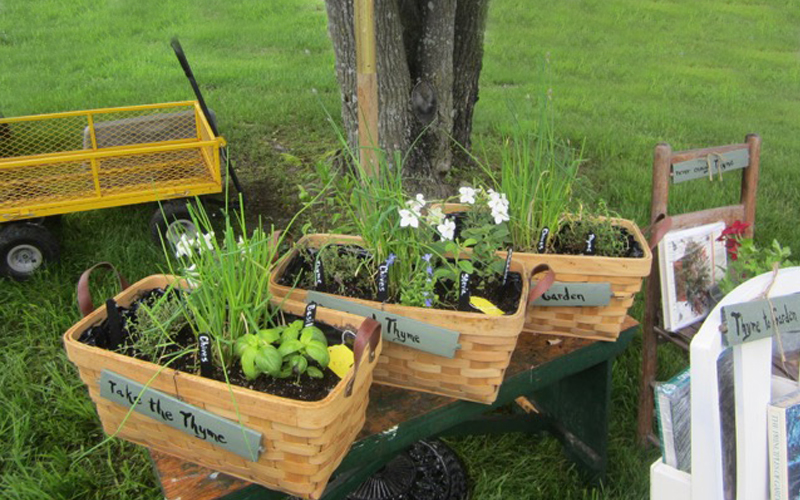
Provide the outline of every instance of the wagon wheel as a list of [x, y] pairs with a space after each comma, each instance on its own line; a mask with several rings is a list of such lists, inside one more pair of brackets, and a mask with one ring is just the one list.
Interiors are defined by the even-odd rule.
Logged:
[[163, 237], [174, 248], [182, 235], [192, 238], [196, 237], [198, 230], [193, 221], [188, 208], [186, 202], [168, 202], [159, 207], [154, 213], [151, 219], [150, 224], [151, 235], [155, 242], [160, 245]]
[[0, 275], [10, 277], [16, 280], [25, 280], [31, 277], [38, 269], [47, 264], [58, 260], [60, 252], [57, 240], [47, 228], [39, 224], [23, 222], [10, 224], [0, 229]]
[[408, 449], [394, 458], [381, 469], [359, 486], [346, 498], [350, 500], [466, 500], [468, 496], [468, 477], [465, 468], [454, 451], [439, 439], [417, 441]]

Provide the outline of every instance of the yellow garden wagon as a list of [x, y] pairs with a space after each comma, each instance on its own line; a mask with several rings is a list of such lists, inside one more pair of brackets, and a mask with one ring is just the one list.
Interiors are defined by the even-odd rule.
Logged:
[[[171, 238], [191, 224], [185, 202], [168, 201], [222, 192], [223, 178], [220, 165], [225, 163], [225, 140], [217, 134], [213, 116], [206, 107], [180, 45], [174, 39], [173, 46], [199, 100], [171, 103], [88, 110], [0, 119], [0, 274], [23, 280], [45, 263], [58, 257], [58, 242], [43, 223], [45, 218], [72, 212], [158, 201], [162, 203], [151, 219], [151, 230], [157, 241], [162, 233]], [[232, 179], [239, 189], [238, 180], [232, 174]]]

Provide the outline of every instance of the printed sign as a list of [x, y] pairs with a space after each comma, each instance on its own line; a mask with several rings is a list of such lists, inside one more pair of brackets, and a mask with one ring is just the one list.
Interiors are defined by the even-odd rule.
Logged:
[[308, 291], [306, 302], [316, 302], [319, 306], [367, 317], [371, 317], [382, 324], [382, 336], [384, 340], [402, 344], [412, 348], [449, 358], [454, 358], [456, 350], [461, 347], [458, 343], [459, 332], [429, 324], [403, 316], [387, 312], [327, 294], [313, 291]]
[[722, 336], [728, 345], [735, 345], [770, 337], [776, 334], [776, 327], [782, 333], [800, 331], [800, 294], [793, 294], [769, 299], [769, 301], [765, 299], [721, 307], [722, 321], [721, 330], [726, 334]]
[[673, 184], [700, 178], [709, 178], [709, 162], [712, 169], [711, 176], [718, 176], [721, 171], [723, 173], [728, 171], [745, 168], [749, 165], [749, 150], [746, 148], [715, 155], [713, 154], [708, 157], [703, 157], [678, 163], [672, 165], [672, 178]]
[[167, 425], [196, 438], [232, 452], [250, 461], [257, 461], [260, 454], [261, 433], [255, 431], [232, 421], [186, 403], [154, 389], [146, 388], [140, 384], [108, 370], [102, 370], [100, 380], [100, 396], [124, 407], [129, 408], [135, 405], [134, 411], [147, 416], [162, 424]]
[[533, 302], [534, 306], [557, 307], [575, 307], [604, 306], [609, 304], [612, 296], [611, 287], [610, 283], [606, 282], [588, 283], [577, 283], [555, 282], [547, 292]]

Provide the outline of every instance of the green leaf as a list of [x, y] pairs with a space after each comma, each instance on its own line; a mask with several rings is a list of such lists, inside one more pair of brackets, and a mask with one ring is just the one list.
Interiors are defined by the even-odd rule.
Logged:
[[290, 366], [292, 367], [292, 371], [298, 375], [300, 375], [305, 372], [308, 367], [308, 360], [303, 356], [299, 354], [290, 357]]
[[234, 347], [234, 351], [236, 355], [241, 357], [245, 351], [249, 348], [258, 348], [258, 339], [255, 335], [251, 334], [244, 334], [237, 340]]
[[322, 343], [327, 347], [327, 340], [322, 330], [317, 327], [313, 326], [309, 326], [304, 328], [301, 332], [300, 340], [302, 344], [308, 345], [310, 341], [316, 341]]
[[263, 329], [258, 332], [258, 336], [260, 340], [268, 344], [271, 344], [277, 341], [281, 338], [281, 330], [277, 328], [273, 328], [271, 329]]
[[302, 322], [296, 321], [290, 325], [282, 332], [281, 337], [282, 344], [288, 340], [294, 340], [298, 339], [300, 332], [302, 328]]
[[245, 375], [248, 380], [252, 380], [256, 378], [259, 374], [254, 362], [257, 351], [253, 349], [247, 349], [243, 354], [241, 358], [241, 363], [242, 369]]
[[475, 245], [478, 241], [476, 239], [472, 238], [469, 238], [462, 242], [462, 244], [463, 246], [468, 247]]
[[258, 369], [273, 376], [277, 376], [280, 372], [283, 358], [276, 348], [270, 344], [261, 348], [256, 354], [254, 361]]
[[311, 378], [315, 378], [320, 379], [324, 377], [324, 373], [319, 369], [313, 366], [308, 366], [306, 372]]
[[288, 355], [296, 352], [304, 348], [304, 346], [299, 340], [292, 339], [283, 342], [278, 349], [279, 352], [282, 357], [286, 357]]
[[287, 362], [283, 367], [279, 373], [277, 377], [278, 378], [287, 378], [291, 375], [293, 370], [291, 365]]
[[312, 340], [306, 347], [306, 354], [324, 368], [326, 368], [330, 361], [330, 356], [328, 351], [327, 346], [319, 342]]
[[458, 267], [464, 272], [468, 274], [473, 274], [474, 272], [474, 267], [470, 261], [466, 260], [460, 260], [458, 263]]

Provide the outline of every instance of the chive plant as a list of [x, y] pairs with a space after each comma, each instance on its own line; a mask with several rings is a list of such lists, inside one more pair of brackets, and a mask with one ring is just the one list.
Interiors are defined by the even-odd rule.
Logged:
[[554, 117], [551, 95], [542, 79], [536, 123], [533, 127], [526, 127], [517, 116], [513, 117], [511, 132], [503, 138], [501, 149], [501, 161], [499, 173], [486, 164], [478, 162], [496, 190], [506, 194], [509, 202], [509, 227], [514, 247], [519, 251], [535, 252], [543, 229], [547, 228], [551, 235], [557, 234], [564, 215], [569, 211], [573, 188], [582, 159], [582, 151], [577, 151], [568, 143], [560, 140], [555, 136]]

